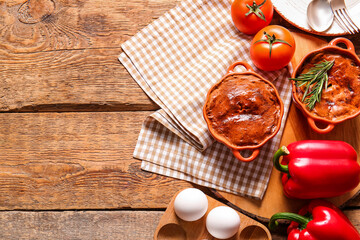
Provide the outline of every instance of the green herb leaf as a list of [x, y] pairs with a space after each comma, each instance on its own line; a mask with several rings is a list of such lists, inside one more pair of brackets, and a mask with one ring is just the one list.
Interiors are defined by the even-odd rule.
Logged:
[[295, 81], [295, 85], [298, 87], [306, 86], [304, 93], [303, 92], [302, 102], [304, 102], [311, 111], [315, 107], [316, 103], [321, 101], [321, 97], [323, 89], [327, 90], [328, 82], [328, 72], [334, 64], [334, 60], [332, 61], [324, 61], [314, 65], [308, 72], [300, 75], [296, 78], [291, 78], [289, 79]]

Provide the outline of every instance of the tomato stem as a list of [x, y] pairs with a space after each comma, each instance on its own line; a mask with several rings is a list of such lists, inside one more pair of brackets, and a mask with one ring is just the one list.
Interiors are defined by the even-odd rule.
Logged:
[[278, 39], [276, 37], [274, 33], [272, 36], [264, 31], [264, 34], [266, 38], [265, 39], [261, 39], [255, 42], [254, 44], [261, 42], [265, 42], [269, 44], [269, 55], [271, 59], [271, 57], [272, 47], [274, 43], [283, 43], [289, 45], [291, 47], [292, 47], [289, 43], [284, 40]]
[[264, 0], [261, 4], [257, 5], [257, 4], [254, 0], [253, 3], [251, 6], [247, 4], [246, 5], [247, 8], [249, 8], [249, 12], [248, 12], [244, 15], [247, 16], [253, 13], [258, 17], [263, 20], [266, 21], [265, 15], [263, 13], [260, 8], [265, 4], [266, 0]]

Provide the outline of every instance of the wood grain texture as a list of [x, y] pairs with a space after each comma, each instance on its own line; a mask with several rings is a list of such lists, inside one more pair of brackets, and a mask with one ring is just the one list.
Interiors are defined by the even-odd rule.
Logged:
[[0, 59], [0, 76], [0, 111], [25, 111], [29, 112], [40, 111], [108, 111], [131, 110], [153, 110], [158, 108], [156, 104], [149, 99], [137, 85], [117, 59], [118, 54], [121, 52], [120, 47], [115, 49], [90, 49], [47, 52], [43, 52], [31, 54], [22, 54], [14, 56], [10, 59]]
[[56, 239], [67, 240], [78, 240], [82, 239], [91, 240], [100, 240], [104, 239], [109, 240], [149, 240], [153, 239], [153, 234], [163, 212], [161, 211], [76, 211], [54, 212], [27, 212], [15, 211], [13, 212], [0, 212], [0, 223], [2, 227], [0, 234], [0, 239], [5, 240], [33, 239], [42, 240]]
[[120, 44], [128, 39], [140, 30], [180, 2], [179, 0], [151, 0], [147, 1], [141, 0], [134, 0], [130, 1], [122, 0], [116, 0], [106, 3], [101, 0], [13, 0], [9, 1], [2, 1], [0, 10], [1, 40], [2, 51], [9, 54], [14, 53], [28, 53], [91, 48], [118, 48]]
[[[0, 239], [129, 239], [151, 239], [163, 211], [104, 211], [104, 209], [163, 209], [175, 192], [192, 184], [139, 170], [141, 162], [131, 157], [142, 122], [149, 112], [158, 108], [143, 92], [116, 59], [121, 52], [120, 44], [177, 4], [181, 0], [116, 0], [112, 1], [92, 0], [10, 0], [0, 2], [0, 113], [0, 210], [24, 209], [37, 211], [0, 211]], [[353, 208], [345, 211], [349, 218], [359, 226], [359, 199], [352, 203]], [[275, 13], [273, 23], [292, 27]], [[273, 234], [273, 239], [286, 240], [284, 230]], [[359, 35], [349, 37], [355, 43], [358, 54], [360, 50]], [[76, 211], [38, 211], [43, 210], [60, 210], [71, 209]], [[102, 211], [77, 211], [84, 209], [94, 209]], [[54, 112], [40, 114], [32, 112]], [[3, 113], [8, 111], [21, 113]]]
[[37, 210], [46, 209], [98, 209], [121, 208], [165, 208], [173, 194], [180, 189], [192, 186], [188, 183], [159, 175], [142, 171], [140, 167], [141, 162], [132, 157], [137, 138], [143, 121], [150, 112], [120, 112], [108, 113], [99, 112], [95, 113], [0, 113], [0, 210], [23, 209]]
[[130, 110], [152, 110], [158, 108], [140, 89], [120, 63], [117, 58], [121, 51], [120, 45], [148, 24], [176, 5], [180, 0], [165, 1], [161, 0], [144, 1], [140, 0], [130, 1], [122, 0], [112, 1], [107, 4], [100, 0], [87, 0], [77, 1], [69, 0], [16, 0], [0, 2], [0, 66], [0, 111], [79, 111]]
[[[153, 240], [155, 230], [165, 211], [124, 211], [44, 211], [46, 212], [39, 211], [35, 212], [29, 211], [4, 211], [0, 212], [0, 224], [2, 228], [0, 232], [0, 239], [5, 240], [33, 239], [42, 240], [78, 240], [82, 239], [91, 240], [98, 240], [102, 239], [111, 240]], [[360, 213], [359, 210], [349, 210], [344, 212], [349, 218], [357, 229], [360, 230], [360, 223], [357, 217]], [[279, 231], [272, 233], [272, 240], [285, 240], [287, 239], [284, 233], [286, 226], [280, 226]]]

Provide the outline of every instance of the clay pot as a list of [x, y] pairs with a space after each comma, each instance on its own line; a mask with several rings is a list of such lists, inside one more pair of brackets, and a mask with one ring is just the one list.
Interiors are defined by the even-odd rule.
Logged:
[[[353, 60], [357, 66], [360, 66], [360, 61], [355, 52], [354, 44], [349, 40], [345, 38], [336, 38], [331, 41], [328, 45], [317, 50], [311, 52], [304, 56], [292, 74], [292, 78], [297, 77], [302, 71], [305, 64], [312, 58], [317, 54], [322, 52], [327, 53], [332, 53], [339, 54], [345, 57], [349, 58]], [[323, 134], [332, 131], [335, 125], [347, 120], [355, 117], [360, 114], [360, 111], [354, 114], [347, 116], [343, 118], [332, 120], [316, 115], [310, 111], [306, 106], [301, 100], [301, 99], [297, 94], [297, 88], [294, 81], [292, 81], [292, 96], [295, 104], [297, 108], [299, 108], [306, 118], [309, 125], [315, 132]], [[336, 46], [340, 43], [345, 44], [346, 48], [347, 49]], [[322, 125], [321, 127], [318, 125]]]
[[[251, 66], [244, 62], [236, 62], [229, 67], [226, 75], [219, 81], [211, 87], [207, 94], [206, 101], [203, 110], [203, 114], [210, 133], [217, 141], [222, 143], [231, 149], [235, 157], [241, 161], [248, 162], [254, 160], [258, 155], [262, 146], [268, 141], [276, 135], [280, 128], [284, 110], [284, 106], [277, 90], [273, 84], [256, 73], [254, 71]], [[239, 65], [245, 67], [247, 71], [241, 72], [234, 72], [234, 68]], [[240, 152], [244, 150], [248, 150], [252, 151], [250, 157], [244, 157]]]

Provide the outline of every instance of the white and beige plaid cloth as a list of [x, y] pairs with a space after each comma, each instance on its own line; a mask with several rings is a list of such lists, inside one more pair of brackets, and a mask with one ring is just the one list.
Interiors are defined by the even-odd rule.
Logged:
[[207, 92], [211, 86], [225, 75], [228, 67], [234, 62], [240, 60], [252, 64], [249, 55], [250, 42], [253, 37], [242, 34], [234, 27], [230, 14], [231, 0], [184, 0], [176, 7], [165, 14], [146, 27], [122, 45], [123, 52], [119, 57], [120, 62], [124, 65], [134, 79], [150, 98], [162, 108], [146, 119], [141, 130], [133, 156], [142, 160], [142, 169], [160, 174], [190, 181], [197, 184], [240, 195], [261, 199], [265, 192], [272, 168], [272, 155], [278, 148], [289, 106], [291, 95], [290, 84], [287, 79], [289, 72], [287, 68], [274, 72], [265, 72], [258, 70], [253, 66], [256, 72], [273, 82], [280, 94], [285, 106], [285, 111], [281, 130], [273, 139], [263, 146], [257, 159], [249, 163], [244, 163], [237, 160], [229, 149], [221, 143], [215, 142], [209, 133], [202, 114], [202, 110]]

